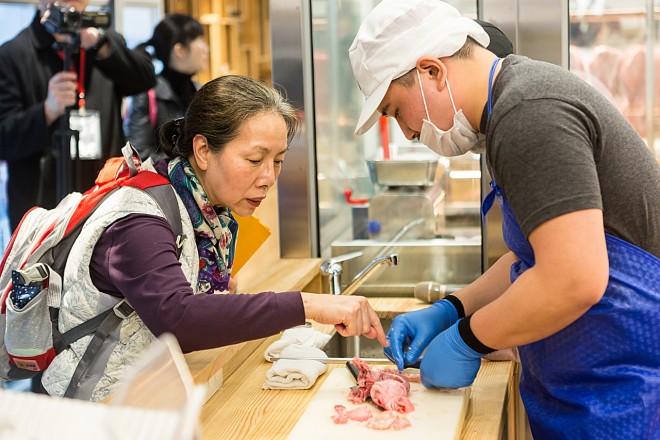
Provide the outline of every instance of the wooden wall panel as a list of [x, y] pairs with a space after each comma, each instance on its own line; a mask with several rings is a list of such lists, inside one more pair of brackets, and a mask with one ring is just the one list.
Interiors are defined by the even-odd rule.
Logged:
[[267, 82], [271, 82], [269, 11], [268, 0], [167, 0], [165, 7], [167, 13], [177, 12], [192, 15], [203, 24], [210, 51], [209, 66], [196, 77], [201, 84], [215, 77], [228, 74], [239, 74], [249, 76]]

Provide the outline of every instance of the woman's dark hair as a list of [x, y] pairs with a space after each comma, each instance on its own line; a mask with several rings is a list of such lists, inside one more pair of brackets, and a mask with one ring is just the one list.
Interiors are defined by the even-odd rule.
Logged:
[[273, 112], [283, 116], [287, 129], [287, 141], [290, 142], [297, 132], [300, 122], [296, 111], [277, 90], [249, 77], [234, 75], [228, 75], [211, 80], [198, 90], [188, 108], [184, 118], [168, 121], [158, 129], [158, 141], [160, 149], [170, 158], [178, 157], [189, 158], [193, 153], [192, 140], [198, 133], [206, 137], [213, 152], [220, 152], [226, 144], [238, 136], [242, 124], [250, 118], [263, 113]]
[[153, 46], [156, 58], [163, 62], [164, 66], [168, 64], [171, 52], [175, 45], [179, 43], [186, 47], [193, 41], [204, 34], [202, 26], [199, 21], [190, 16], [181, 14], [170, 14], [163, 18], [154, 29], [153, 36], [142, 46]]

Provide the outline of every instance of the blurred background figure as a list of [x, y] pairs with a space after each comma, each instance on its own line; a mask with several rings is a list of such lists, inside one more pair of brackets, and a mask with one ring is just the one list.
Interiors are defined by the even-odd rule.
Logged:
[[[660, 148], [660, 143], [656, 140], [657, 136], [649, 132], [649, 126], [657, 133], [660, 125], [660, 52], [657, 48], [649, 49], [645, 24], [645, 12], [639, 3], [626, 3], [620, 0], [570, 0], [570, 71], [576, 74], [593, 86], [616, 106], [636, 130], [651, 146], [654, 151]], [[652, 77], [653, 91], [647, 91], [647, 75]], [[649, 64], [646, 57], [650, 52], [653, 59]], [[652, 40], [657, 40], [657, 36], [652, 36]]]
[[[56, 25], [46, 27], [52, 2], [41, 0], [39, 9], [34, 13], [32, 22], [17, 35], [0, 47], [0, 159], [6, 161], [8, 170], [7, 193], [9, 215], [12, 229], [17, 226], [24, 213], [35, 205], [53, 209], [57, 201], [54, 150], [63, 142], [57, 131], [68, 108], [86, 108], [77, 119], [89, 129], [82, 129], [80, 139], [92, 139], [85, 143], [95, 146], [96, 154], [84, 158], [84, 163], [77, 169], [72, 167], [72, 176], [62, 176], [63, 180], [75, 176], [71, 190], [84, 191], [93, 185], [95, 177], [107, 158], [118, 155], [125, 141], [121, 126], [121, 107], [123, 97], [142, 92], [154, 86], [155, 76], [150, 60], [142, 53], [128, 49], [122, 35], [110, 29], [83, 26], [79, 29], [62, 29]], [[64, 0], [56, 8], [73, 8], [78, 12], [86, 11], [89, 1]], [[70, 47], [71, 72], [63, 71], [64, 47]]]
[[189, 104], [200, 85], [191, 78], [204, 69], [208, 61], [209, 49], [203, 37], [203, 26], [195, 19], [187, 15], [179, 14], [172, 14], [165, 17], [156, 27], [150, 40], [138, 47], [144, 50], [152, 48], [154, 56], [162, 65], [162, 69], [158, 75], [155, 88], [131, 97], [124, 123], [124, 130], [127, 138], [138, 151], [143, 161], [150, 157], [156, 160], [163, 158], [164, 154], [156, 149], [155, 129], [168, 120], [183, 117]]

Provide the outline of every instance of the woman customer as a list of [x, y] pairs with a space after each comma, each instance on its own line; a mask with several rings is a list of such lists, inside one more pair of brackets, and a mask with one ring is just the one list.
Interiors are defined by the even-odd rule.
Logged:
[[[311, 319], [320, 323], [333, 324], [341, 335], [365, 335], [386, 344], [385, 335], [376, 315], [364, 297], [319, 295], [302, 292], [266, 292], [252, 295], [230, 294], [231, 271], [238, 230], [234, 215], [248, 216], [261, 204], [280, 173], [290, 141], [295, 134], [299, 123], [295, 111], [277, 91], [245, 76], [226, 76], [210, 81], [197, 92], [183, 118], [165, 123], [160, 130], [160, 146], [168, 157], [154, 164], [154, 171], [167, 178], [175, 190], [183, 220], [183, 234], [188, 238], [183, 241], [181, 255], [177, 259], [177, 244], [172, 229], [154, 200], [142, 191], [131, 188], [120, 188], [97, 209], [88, 221], [71, 251], [66, 268], [79, 268], [75, 275], [78, 285], [64, 289], [59, 329], [65, 331], [117, 302], [117, 298], [125, 298], [136, 313], [123, 321], [116, 337], [117, 342], [98, 372], [85, 380], [77, 397], [101, 400], [109, 395], [126, 367], [162, 332], [175, 334], [184, 352], [213, 348], [268, 336]], [[57, 356], [44, 374], [42, 382], [49, 395], [62, 396], [90, 339], [83, 338]]]
[[162, 63], [162, 70], [158, 76], [155, 88], [132, 97], [124, 122], [124, 130], [127, 138], [139, 152], [142, 159], [145, 160], [150, 157], [156, 160], [164, 158], [164, 153], [156, 149], [156, 129], [168, 120], [183, 117], [187, 108], [200, 85], [191, 78], [207, 66], [209, 49], [204, 37], [202, 25], [195, 18], [181, 14], [172, 14], [165, 17], [155, 28], [151, 39], [140, 46], [144, 51], [148, 47], [152, 48], [156, 59]]

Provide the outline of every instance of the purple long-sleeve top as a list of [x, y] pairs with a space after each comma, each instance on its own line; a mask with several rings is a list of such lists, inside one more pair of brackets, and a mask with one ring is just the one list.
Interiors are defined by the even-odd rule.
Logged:
[[193, 289], [185, 277], [177, 258], [174, 235], [167, 221], [161, 217], [142, 214], [131, 214], [113, 223], [101, 236], [93, 252], [90, 268], [92, 282], [101, 291], [113, 296], [126, 298], [150, 331], [156, 335], [166, 332], [172, 333], [177, 339], [183, 351], [187, 352], [217, 347], [273, 335], [284, 329], [304, 323], [304, 309], [300, 292], [265, 292], [257, 294], [193, 294]]

